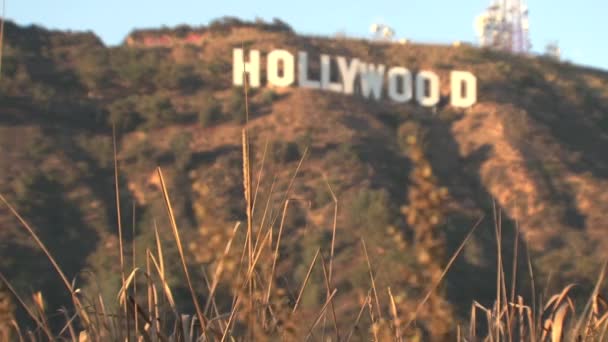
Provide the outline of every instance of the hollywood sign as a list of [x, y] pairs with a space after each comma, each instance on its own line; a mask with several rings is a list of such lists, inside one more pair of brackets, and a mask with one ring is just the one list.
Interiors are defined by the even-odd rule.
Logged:
[[[385, 90], [391, 100], [398, 103], [406, 103], [414, 99], [420, 106], [435, 107], [440, 102], [440, 79], [433, 71], [422, 70], [413, 75], [411, 71], [401, 66], [396, 66], [388, 68], [383, 64], [373, 64], [363, 62], [356, 58], [348, 60], [342, 56], [331, 56], [324, 54], [320, 54], [320, 70], [318, 79], [309, 79], [309, 58], [306, 52], [301, 51], [297, 52], [297, 69], [295, 56], [287, 50], [275, 49], [266, 55], [266, 80], [268, 84], [277, 87], [289, 87], [295, 83], [295, 75], [297, 70], [297, 86], [301, 88], [317, 89], [351, 95], [355, 92], [357, 78], [359, 91], [363, 97], [368, 98], [372, 97], [376, 100], [382, 100]], [[473, 74], [467, 71], [450, 71], [450, 105], [457, 108], [468, 108], [477, 102], [477, 79]], [[260, 50], [250, 50], [246, 61], [243, 49], [235, 48], [233, 52], [233, 85], [238, 86], [243, 86], [245, 74], [248, 78], [247, 85], [252, 88], [260, 88]]]

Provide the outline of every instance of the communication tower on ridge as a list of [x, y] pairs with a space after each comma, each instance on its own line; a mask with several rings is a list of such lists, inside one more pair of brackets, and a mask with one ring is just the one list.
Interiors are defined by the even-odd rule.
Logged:
[[529, 12], [525, 0], [492, 0], [490, 5], [485, 12], [478, 16], [475, 21], [475, 27], [481, 47], [488, 47], [500, 50], [526, 54], [530, 51], [531, 47], [529, 36], [529, 21], [528, 16]]

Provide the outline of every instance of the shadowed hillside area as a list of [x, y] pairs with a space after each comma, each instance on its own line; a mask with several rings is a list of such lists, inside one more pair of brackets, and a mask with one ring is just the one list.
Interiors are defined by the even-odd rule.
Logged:
[[[608, 73], [540, 57], [521, 56], [463, 45], [451, 46], [385, 43], [364, 40], [297, 35], [285, 22], [249, 22], [223, 17], [206, 26], [133, 31], [121, 46], [107, 47], [92, 33], [55, 31], [5, 22], [0, 91], [0, 330], [17, 339], [11, 318], [40, 341], [59, 336], [72, 340], [85, 335], [92, 341], [117, 340], [136, 335], [161, 340], [173, 332], [185, 341], [191, 324], [205, 327], [205, 341], [221, 341], [225, 331], [236, 340], [305, 340], [360, 341], [397, 339], [427, 341], [456, 340], [456, 336], [490, 335], [516, 339], [543, 334], [544, 319], [557, 315], [559, 301], [575, 312], [594, 312], [598, 338], [606, 303], [599, 294], [606, 288], [599, 280], [608, 254], [608, 192]], [[261, 62], [262, 87], [251, 89], [232, 86], [234, 48], [259, 49], [263, 56], [274, 49], [308, 52], [313, 79], [319, 75], [319, 55], [344, 56], [368, 62], [436, 72], [441, 81], [441, 102], [434, 108], [391, 102], [298, 87], [276, 88], [265, 86], [266, 62]], [[449, 75], [452, 70], [470, 71], [478, 78], [478, 103], [464, 110], [449, 105]], [[26, 227], [30, 227], [56, 261], [70, 284], [65, 283]], [[554, 310], [542, 311], [551, 297], [571, 285], [567, 300], [559, 299]], [[534, 322], [522, 323], [528, 316], [520, 304], [526, 303]], [[572, 315], [565, 325], [575, 325], [579, 316]], [[507, 313], [491, 311], [495, 304]]]

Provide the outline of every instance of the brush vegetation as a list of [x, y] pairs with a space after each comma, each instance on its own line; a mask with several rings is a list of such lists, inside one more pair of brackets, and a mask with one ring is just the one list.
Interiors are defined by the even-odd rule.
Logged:
[[[429, 341], [605, 341], [608, 303], [604, 300], [607, 240], [603, 229], [608, 162], [602, 147], [608, 136], [608, 73], [546, 59], [518, 56], [464, 46], [456, 47], [371, 43], [364, 40], [298, 36], [284, 23], [245, 22], [227, 17], [205, 27], [134, 31], [121, 47], [105, 47], [95, 35], [5, 24], [0, 90], [0, 340], [149, 341], [313, 340], [352, 341], [376, 340]], [[456, 110], [442, 104], [433, 111], [412, 104], [400, 105], [301, 89], [253, 89], [231, 87], [231, 48], [244, 46], [268, 50], [275, 46], [356, 57], [369, 61], [435, 70], [441, 78], [455, 68], [471, 71], [480, 78], [480, 102], [469, 110]], [[145, 45], [159, 37], [175, 37], [168, 46]], [[180, 43], [194, 31], [197, 44]]]

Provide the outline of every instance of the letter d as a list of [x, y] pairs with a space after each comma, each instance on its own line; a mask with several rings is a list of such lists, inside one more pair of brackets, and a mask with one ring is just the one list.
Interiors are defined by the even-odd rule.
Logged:
[[468, 108], [477, 102], [477, 79], [472, 73], [465, 71], [451, 71], [451, 104], [453, 107], [464, 108]]

